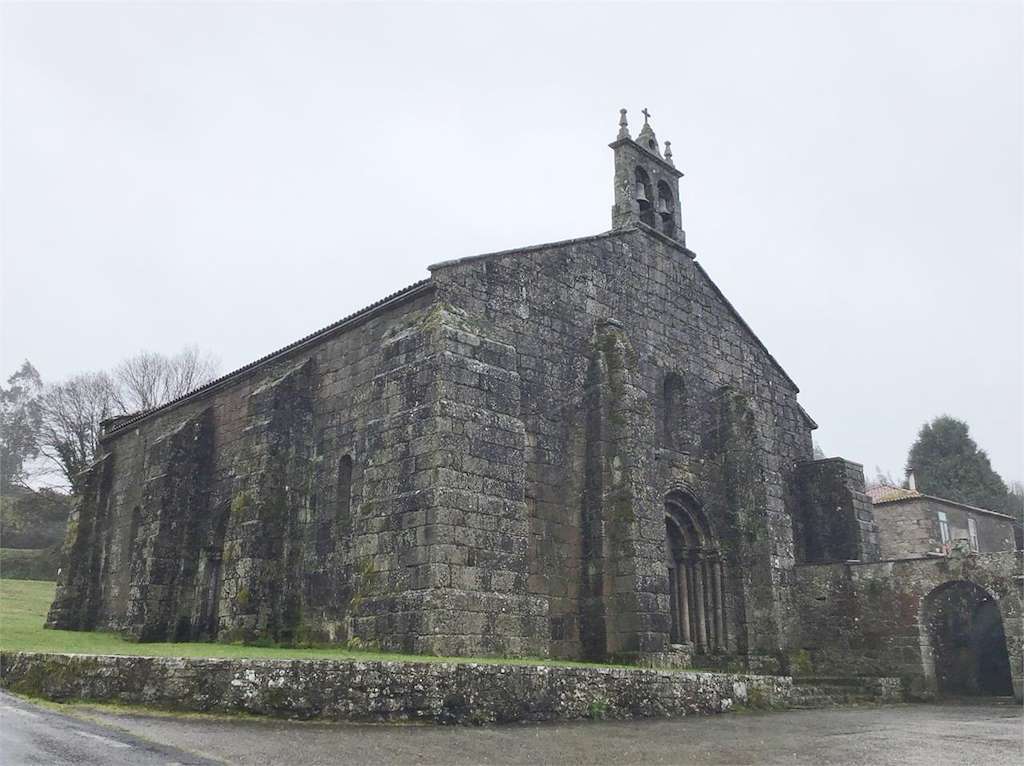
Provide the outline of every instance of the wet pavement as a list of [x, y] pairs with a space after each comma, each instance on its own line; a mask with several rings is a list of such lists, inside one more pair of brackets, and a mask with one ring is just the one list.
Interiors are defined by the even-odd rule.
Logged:
[[[899, 764], [933, 766], [940, 764], [981, 764], [995, 766], [1024, 763], [1024, 747], [1021, 708], [1009, 701], [978, 701], [923, 705], [871, 706], [777, 712], [743, 713], [685, 719], [464, 727], [306, 723], [244, 718], [136, 714], [74, 706], [70, 716], [50, 712], [0, 693], [0, 761], [4, 764], [43, 763], [150, 763], [301, 764], [305, 766], [324, 764], [788, 764]], [[108, 760], [94, 760], [96, 747], [111, 756]], [[34, 760], [34, 746], [53, 757]], [[85, 760], [67, 759], [81, 751]], [[26, 719], [25, 711], [40, 718]]]
[[0, 691], [0, 764], [14, 766], [37, 763], [41, 766], [60, 766], [73, 764], [87, 766], [168, 766], [175, 764], [199, 766], [214, 763], [191, 754], [132, 736], [119, 729], [41, 707]]

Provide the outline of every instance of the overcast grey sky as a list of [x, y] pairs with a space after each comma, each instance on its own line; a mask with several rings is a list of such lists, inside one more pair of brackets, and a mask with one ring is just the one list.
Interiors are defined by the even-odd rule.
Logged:
[[140, 349], [171, 352], [191, 343], [218, 354], [227, 372], [422, 277], [436, 261], [599, 232], [610, 228], [613, 141], [620, 107], [649, 108], [660, 140], [670, 139], [681, 170], [684, 227], [701, 263], [800, 386], [802, 403], [821, 426], [816, 436], [826, 451], [898, 474], [920, 424], [942, 412], [963, 418], [1005, 479], [1022, 479], [1022, 143], [1022, 5], [1006, 4], [555, 4], [541, 5], [173, 4], [4, 4], [2, 11], [2, 373], [29, 357], [47, 380], [107, 366]]

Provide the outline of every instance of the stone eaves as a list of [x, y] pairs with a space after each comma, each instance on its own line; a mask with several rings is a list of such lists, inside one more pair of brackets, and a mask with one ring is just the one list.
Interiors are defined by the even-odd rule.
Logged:
[[255, 370], [290, 353], [319, 341], [330, 335], [350, 328], [359, 324], [384, 310], [423, 294], [434, 287], [429, 277], [393, 293], [345, 317], [298, 340], [228, 373], [161, 406], [125, 417], [116, 421], [107, 433], [103, 434], [101, 440], [118, 434], [133, 425], [156, 414], [213, 392]]

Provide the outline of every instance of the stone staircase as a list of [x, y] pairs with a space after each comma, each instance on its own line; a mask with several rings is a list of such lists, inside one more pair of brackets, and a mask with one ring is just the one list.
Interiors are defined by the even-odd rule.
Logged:
[[791, 708], [819, 708], [846, 705], [895, 703], [903, 701], [902, 683], [899, 678], [879, 677], [794, 677], [790, 703]]

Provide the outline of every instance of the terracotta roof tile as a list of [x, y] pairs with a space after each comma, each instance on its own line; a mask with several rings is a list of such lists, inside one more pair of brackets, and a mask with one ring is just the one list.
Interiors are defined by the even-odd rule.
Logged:
[[885, 485], [868, 486], [865, 491], [873, 503], [878, 503], [920, 497], [922, 496], [920, 492], [904, 488]]

